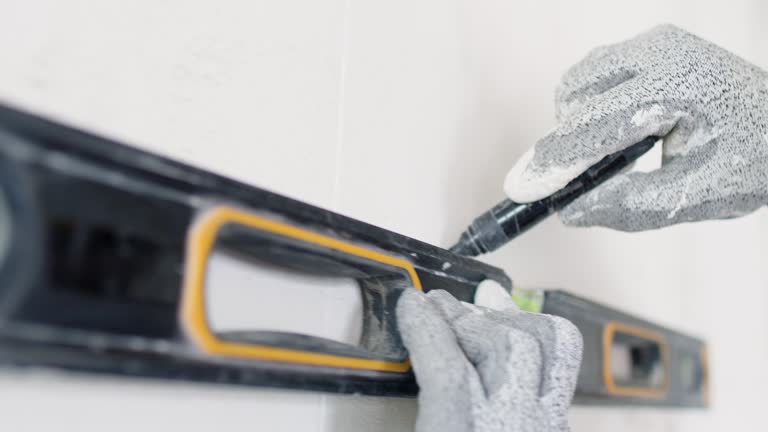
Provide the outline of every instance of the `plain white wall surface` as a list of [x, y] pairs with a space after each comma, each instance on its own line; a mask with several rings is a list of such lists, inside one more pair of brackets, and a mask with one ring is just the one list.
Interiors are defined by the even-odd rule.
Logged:
[[[49, 1], [0, 0], [0, 99], [143, 147], [445, 247], [471, 219], [502, 198], [503, 175], [521, 153], [554, 125], [553, 92], [561, 74], [596, 45], [615, 42], [664, 22], [677, 24], [764, 66], [768, 66], [768, 6], [759, 0], [705, 1], [565, 1], [374, 0], [196, 2], [190, 1]], [[762, 409], [768, 382], [768, 223], [764, 210], [744, 219], [680, 226], [649, 233], [626, 234], [600, 229], [566, 229], [555, 217], [488, 258], [522, 286], [566, 289], [706, 338], [711, 346], [713, 406], [707, 411], [575, 407], [571, 415], [573, 431], [639, 431], [768, 430]], [[183, 427], [189, 431], [229, 430], [396, 431], [412, 429], [417, 404], [411, 401], [36, 373], [4, 373], [0, 375], [0, 415], [3, 430], [168, 430]]]

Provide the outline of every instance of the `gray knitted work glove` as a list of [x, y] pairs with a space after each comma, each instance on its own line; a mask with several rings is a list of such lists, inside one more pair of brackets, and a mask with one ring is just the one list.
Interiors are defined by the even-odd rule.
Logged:
[[599, 225], [627, 231], [652, 229], [683, 222], [736, 217], [749, 213], [768, 203], [768, 74], [738, 57], [681, 29], [669, 25], [658, 27], [625, 42], [596, 49], [566, 73], [556, 95], [558, 126], [519, 160], [507, 177], [505, 189], [511, 199], [521, 202], [533, 201], [550, 195], [604, 156], [618, 151], [649, 136], [664, 136], [662, 168], [651, 172], [618, 175], [566, 207], [559, 215], [566, 224], [581, 226]]
[[398, 301], [397, 313], [400, 331], [405, 345], [408, 349], [417, 381], [420, 387], [416, 432], [524, 432], [552, 432], [568, 430], [567, 413], [574, 391], [581, 359], [582, 341], [580, 333], [569, 321], [558, 317], [523, 312], [516, 308], [507, 295], [507, 304], [499, 311], [461, 303], [445, 291], [433, 291], [425, 295], [417, 290], [407, 290]]

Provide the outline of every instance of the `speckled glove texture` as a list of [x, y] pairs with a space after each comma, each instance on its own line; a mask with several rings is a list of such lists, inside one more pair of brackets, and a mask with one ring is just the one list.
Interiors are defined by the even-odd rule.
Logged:
[[768, 204], [768, 74], [729, 52], [674, 26], [664, 25], [622, 43], [596, 49], [566, 73], [556, 94], [558, 125], [519, 160], [507, 177], [505, 191], [514, 201], [529, 202], [550, 195], [604, 156], [621, 150], [649, 136], [663, 136], [663, 166], [653, 172], [618, 175], [566, 207], [559, 215], [566, 224], [581, 226], [604, 226], [627, 231], [647, 230], [683, 222], [738, 217]]
[[420, 390], [416, 432], [423, 432], [524, 432], [568, 431], [567, 412], [576, 384], [582, 349], [581, 335], [571, 323], [562, 318], [519, 311], [511, 302], [500, 311], [461, 303], [446, 292], [439, 290], [424, 294], [415, 290], [407, 290], [398, 303], [397, 313], [401, 335], [408, 350]]

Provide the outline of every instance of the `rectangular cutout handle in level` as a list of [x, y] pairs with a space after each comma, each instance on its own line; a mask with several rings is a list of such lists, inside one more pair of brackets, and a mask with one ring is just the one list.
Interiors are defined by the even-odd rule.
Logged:
[[669, 365], [668, 344], [662, 334], [648, 329], [615, 321], [606, 323], [603, 333], [603, 377], [606, 390], [610, 393], [616, 395], [655, 398], [662, 398], [666, 395], [669, 384]]
[[[188, 234], [181, 314], [181, 321], [187, 335], [199, 349], [208, 354], [248, 360], [257, 360], [306, 365], [405, 373], [411, 368], [397, 331], [394, 308], [403, 289], [421, 289], [420, 280], [409, 261], [370, 248], [358, 245], [271, 218], [231, 207], [222, 206], [205, 211], [194, 223]], [[206, 283], [209, 263], [213, 251], [218, 248], [238, 253], [268, 264], [288, 268], [292, 271], [325, 276], [354, 278], [359, 284], [364, 305], [362, 336], [357, 346], [289, 332], [257, 331], [229, 335], [215, 332], [209, 323]]]

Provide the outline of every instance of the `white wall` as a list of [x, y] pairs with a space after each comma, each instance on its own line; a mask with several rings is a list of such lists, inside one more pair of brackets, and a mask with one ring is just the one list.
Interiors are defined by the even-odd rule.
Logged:
[[[768, 32], [763, 25], [768, 9], [760, 0], [619, 2], [615, 1], [401, 0], [303, 0], [222, 2], [162, 1], [1, 1], [0, 5], [0, 99], [265, 187], [440, 245], [447, 245], [471, 218], [501, 199], [501, 181], [512, 162], [553, 124], [553, 90], [562, 72], [595, 45], [617, 41], [663, 21], [680, 25], [768, 67]], [[707, 338], [711, 344], [714, 405], [707, 413], [632, 409], [573, 408], [573, 431], [611, 431], [766, 430], [768, 424], [761, 412], [768, 378], [768, 312], [768, 222], [764, 211], [740, 220], [677, 227], [656, 232], [630, 235], [600, 229], [570, 230], [553, 218], [487, 260], [504, 268], [522, 286], [564, 288]], [[141, 427], [157, 430], [183, 424], [187, 430], [350, 430], [409, 430], [415, 415], [415, 403], [301, 393], [40, 374], [0, 374], [0, 420], [14, 430], [131, 430]]]

